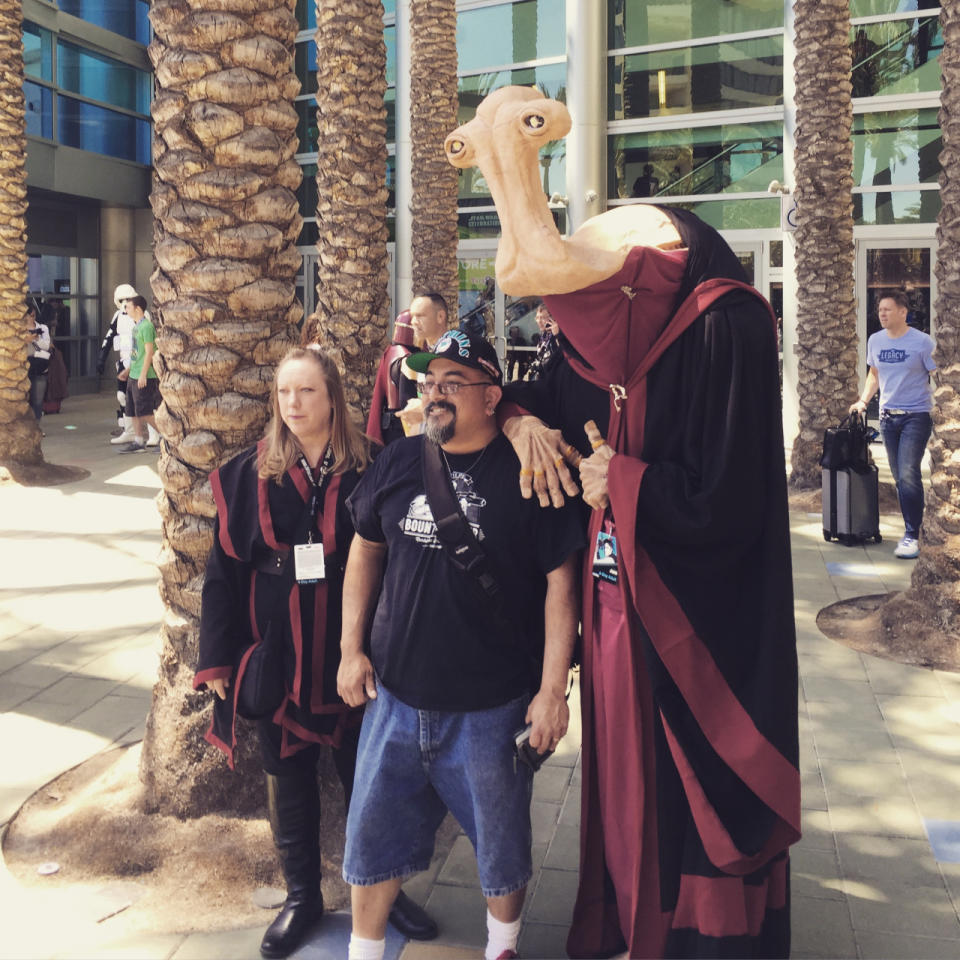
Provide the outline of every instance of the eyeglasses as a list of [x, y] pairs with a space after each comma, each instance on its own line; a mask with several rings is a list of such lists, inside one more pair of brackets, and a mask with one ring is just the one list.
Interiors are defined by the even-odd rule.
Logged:
[[455, 381], [439, 382], [428, 380], [422, 383], [421, 388], [422, 395], [427, 396], [436, 391], [442, 396], [448, 396], [455, 395], [461, 388], [470, 387], [484, 387], [493, 386], [492, 382], [486, 381], [468, 383]]

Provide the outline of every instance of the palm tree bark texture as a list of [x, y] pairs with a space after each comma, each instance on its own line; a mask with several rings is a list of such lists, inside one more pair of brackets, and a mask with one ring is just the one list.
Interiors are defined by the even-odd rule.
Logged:
[[318, 139], [317, 184], [318, 261], [316, 311], [305, 323], [304, 339], [317, 343], [335, 358], [343, 378], [347, 401], [358, 422], [364, 422], [369, 408], [372, 385], [386, 340], [388, 325], [388, 291], [386, 145], [384, 10], [381, 0], [317, 0], [317, 117]]
[[796, 264], [798, 294], [797, 327], [799, 433], [793, 442], [791, 484], [797, 487], [818, 487], [821, 481], [820, 459], [824, 429], [844, 416], [858, 388], [852, 199], [853, 177], [850, 24], [848, 0], [795, 0], [796, 44], [796, 199], [797, 203]]
[[458, 286], [458, 170], [448, 163], [444, 151], [444, 139], [458, 124], [458, 96], [456, 30], [456, 0], [410, 0], [411, 66], [410, 70], [412, 190], [412, 277], [414, 290], [434, 290], [443, 294], [449, 304], [452, 322], [457, 320]]
[[29, 340], [26, 307], [26, 203], [24, 70], [22, 36], [22, 12], [19, 0], [10, 0], [0, 5], [0, 153], [0, 465], [42, 464], [40, 429], [29, 405], [27, 346]]
[[[155, 270], [151, 278], [155, 315], [159, 320], [156, 361], [163, 400], [156, 419], [163, 438], [159, 468], [163, 486], [158, 498], [163, 530], [160, 589], [164, 605], [161, 662], [140, 763], [148, 808], [187, 817], [215, 809], [249, 809], [262, 803], [260, 779], [230, 775], [221, 756], [201, 739], [209, 722], [210, 693], [190, 689], [196, 661], [201, 589], [216, 513], [208, 473], [261, 435], [268, 413], [269, 390], [277, 361], [297, 341], [302, 308], [295, 295], [295, 278], [302, 260], [295, 246], [301, 224], [296, 193], [303, 177], [297, 161], [297, 116], [292, 103], [300, 88], [292, 66], [297, 26], [293, 0], [155, 0], [149, 12], [155, 36], [148, 50], [155, 72], [152, 208], [155, 216]], [[248, 737], [242, 737], [238, 768], [257, 766]]]
[[942, 0], [941, 17], [944, 45], [940, 60], [942, 87], [939, 121], [943, 139], [939, 179], [942, 208], [938, 217], [937, 290], [934, 358], [937, 368], [933, 415], [933, 433], [929, 448], [931, 459], [931, 483], [927, 490], [921, 552], [913, 571], [911, 588], [880, 608], [881, 629], [889, 637], [910, 635], [915, 641], [932, 631], [954, 644], [956, 660], [960, 662], [960, 262], [960, 0]]

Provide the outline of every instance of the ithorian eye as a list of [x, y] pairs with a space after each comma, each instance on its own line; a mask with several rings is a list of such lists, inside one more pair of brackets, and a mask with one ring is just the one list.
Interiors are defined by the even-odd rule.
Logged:
[[465, 143], [461, 140], [451, 140], [448, 145], [448, 150], [451, 154], [456, 155], [460, 153], [465, 149]]
[[545, 124], [545, 119], [543, 115], [537, 114], [531, 114], [523, 117], [523, 123], [529, 128], [535, 130], [541, 129]]

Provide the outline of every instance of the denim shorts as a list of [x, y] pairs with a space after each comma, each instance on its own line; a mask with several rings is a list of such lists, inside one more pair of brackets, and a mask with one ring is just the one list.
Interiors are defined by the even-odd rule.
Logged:
[[523, 888], [532, 876], [530, 809], [533, 773], [522, 764], [514, 765], [513, 734], [523, 726], [529, 699], [527, 695], [492, 709], [464, 712], [421, 711], [403, 703], [378, 684], [377, 698], [367, 704], [363, 720], [353, 790], [347, 822], [343, 877], [351, 885], [366, 886], [426, 870], [432, 857], [436, 832], [448, 809], [460, 824], [476, 850], [480, 883], [485, 897], [501, 897]]

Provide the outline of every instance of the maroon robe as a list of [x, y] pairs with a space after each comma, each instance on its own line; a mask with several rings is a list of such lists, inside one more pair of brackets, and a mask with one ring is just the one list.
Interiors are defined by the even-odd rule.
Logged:
[[[610, 509], [592, 512], [585, 583], [582, 695], [584, 739], [580, 886], [567, 948], [572, 957], [605, 956], [627, 948], [631, 957], [789, 955], [788, 846], [799, 838], [800, 818], [796, 699], [797, 679], [785, 477], [774, 320], [764, 300], [744, 283], [736, 259], [718, 235], [691, 215], [669, 211], [688, 246], [686, 251], [635, 248], [617, 275], [584, 290], [545, 299], [568, 343], [564, 348], [588, 401], [602, 388], [609, 396], [609, 423], [599, 423], [616, 454], [609, 467]], [[601, 524], [617, 536], [619, 583], [593, 579], [590, 556]], [[583, 426], [556, 422], [571, 440]]]

